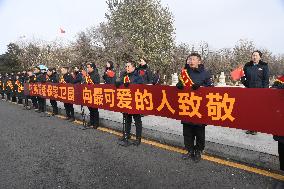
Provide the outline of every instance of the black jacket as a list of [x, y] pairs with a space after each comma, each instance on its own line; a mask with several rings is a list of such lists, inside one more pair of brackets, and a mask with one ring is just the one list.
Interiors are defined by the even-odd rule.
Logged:
[[78, 72], [76, 73], [75, 71], [74, 75], [75, 73], [75, 77], [73, 81], [74, 84], [81, 84], [83, 81], [83, 77], [82, 73]]
[[63, 78], [66, 83], [73, 83], [73, 78], [71, 74], [69, 73], [67, 73], [63, 75]]
[[41, 73], [35, 74], [36, 78], [35, 77], [35, 82], [39, 82], [42, 83], [46, 82], [46, 78], [45, 74]]
[[142, 66], [140, 65], [136, 68], [137, 72], [142, 78], [144, 84], [152, 84], [153, 80], [152, 77], [152, 73], [150, 69], [147, 64], [146, 64]]
[[48, 82], [55, 83], [59, 83], [59, 76], [56, 72], [54, 73], [50, 76], [49, 77], [47, 81]]
[[127, 75], [129, 77], [131, 85], [132, 84], [142, 84], [144, 83], [143, 78], [139, 75], [137, 70], [136, 70], [131, 73], [124, 72], [121, 77], [120, 79], [120, 83], [122, 84], [124, 83], [124, 79]]
[[241, 78], [241, 81], [245, 87], [250, 88], [268, 88], [269, 86], [269, 71], [268, 64], [262, 61], [255, 65], [254, 64], [251, 60], [250, 62], [246, 63], [243, 69], [244, 71], [245, 76]]
[[[116, 80], [116, 74], [114, 70], [110, 69], [106, 69], [106, 72], [105, 70], [103, 77], [105, 85], [106, 84], [115, 84]], [[114, 76], [112, 78], [108, 72], [114, 72]]]
[[[186, 69], [189, 76], [193, 82], [193, 83], [198, 85], [200, 86], [209, 87], [213, 86], [213, 81], [211, 75], [208, 71], [205, 70], [205, 68], [203, 64], [200, 64], [198, 68], [196, 69], [191, 69], [187, 63], [184, 68], [185, 69]], [[183, 81], [179, 80], [179, 84], [180, 83]]]
[[91, 79], [94, 84], [100, 84], [100, 77], [97, 69], [96, 68], [93, 72], [89, 73], [89, 75]]
[[[186, 69], [189, 76], [194, 84], [196, 84], [200, 86], [209, 87], [213, 87], [213, 81], [211, 75], [207, 70], [206, 72], [204, 65], [202, 64], [199, 65], [197, 69], [191, 69], [187, 63], [184, 68], [185, 69]], [[187, 124], [194, 127], [195, 126], [207, 126], [204, 124], [197, 124], [190, 122], [181, 121], [182, 124]], [[180, 83], [183, 81], [179, 80], [179, 84]]]

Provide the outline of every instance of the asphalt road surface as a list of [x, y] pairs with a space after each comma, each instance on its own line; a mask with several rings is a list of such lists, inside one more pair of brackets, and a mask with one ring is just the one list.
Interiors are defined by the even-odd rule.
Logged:
[[118, 138], [114, 135], [97, 130], [81, 130], [81, 126], [74, 123], [70, 123], [57, 117], [41, 117], [37, 112], [22, 110], [21, 106], [3, 101], [0, 101], [0, 189], [19, 188], [19, 189], [30, 188], [156, 188], [217, 188], [273, 188], [277, 181], [271, 178], [234, 168], [203, 160], [197, 164], [189, 160], [187, 161], [181, 160], [181, 154], [165, 150], [142, 143], [139, 147], [131, 146], [127, 148], [117, 145]]

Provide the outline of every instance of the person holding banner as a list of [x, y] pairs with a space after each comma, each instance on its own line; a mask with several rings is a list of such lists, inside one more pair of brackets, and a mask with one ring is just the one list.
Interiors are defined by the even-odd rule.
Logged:
[[[251, 56], [251, 61], [245, 64], [244, 69], [243, 67], [244, 75], [241, 79], [242, 84], [247, 88], [269, 88], [269, 71], [268, 64], [262, 61], [262, 53], [258, 50], [255, 51], [254, 50]], [[246, 134], [256, 135], [257, 133], [258, 132], [252, 131], [246, 131]]]
[[106, 84], [115, 84], [116, 80], [116, 74], [114, 70], [114, 63], [111, 61], [107, 61], [105, 71], [103, 77], [105, 85]]
[[[73, 78], [71, 74], [69, 72], [68, 74], [69, 67], [65, 66], [61, 68], [61, 73], [62, 75], [60, 79], [60, 83], [64, 84], [69, 83], [73, 83]], [[66, 116], [67, 116], [65, 120], [69, 120], [71, 122], [75, 121], [74, 110], [73, 104], [68, 103], [64, 103], [65, 110], [66, 112]]]
[[[278, 149], [280, 165], [280, 170], [284, 171], [284, 136], [273, 136], [274, 140], [278, 141]], [[272, 86], [272, 88], [283, 89], [284, 89], [284, 75], [282, 76], [277, 79], [276, 80]]]
[[[95, 64], [93, 63], [87, 63], [87, 71], [88, 73], [85, 78], [86, 81], [84, 82], [87, 84], [100, 84], [100, 77], [97, 69]], [[87, 126], [91, 128], [96, 129], [99, 127], [99, 113], [98, 108], [96, 108], [88, 107], [90, 114], [90, 121]]]
[[[47, 82], [55, 83], [59, 83], [59, 76], [56, 71], [56, 68], [49, 68], [47, 71]], [[51, 104], [53, 110], [52, 115], [53, 116], [58, 115], [58, 110], [57, 101], [55, 100], [50, 100], [50, 104]]]
[[[142, 124], [141, 115], [139, 114], [130, 114], [124, 113], [125, 123], [125, 127], [123, 130], [123, 139], [118, 142], [118, 144], [122, 146], [127, 147], [132, 144], [129, 141], [131, 128], [132, 118], [132, 116], [135, 122], [136, 132], [136, 139], [133, 143], [133, 145], [138, 146], [139, 146], [141, 142], [142, 130]], [[135, 70], [135, 65], [133, 61], [128, 61], [126, 64], [126, 71], [122, 76], [120, 81], [116, 82], [115, 86], [118, 88], [119, 87], [123, 84], [126, 88], [128, 88], [130, 84], [143, 84], [143, 80], [136, 69]]]
[[[36, 75], [35, 82], [38, 83], [44, 83], [46, 80], [46, 78], [44, 74], [42, 73], [40, 68], [39, 67], [35, 67], [34, 69], [35, 77]], [[45, 112], [45, 99], [39, 96], [37, 96], [38, 106], [38, 110], [35, 112], [40, 113]]]
[[1, 73], [0, 76], [0, 93], [3, 100], [4, 98], [4, 75], [3, 77]]
[[[197, 90], [201, 86], [208, 87], [212, 87], [213, 83], [212, 78], [208, 71], [206, 71], [204, 66], [201, 62], [201, 56], [197, 53], [192, 53], [187, 57], [185, 67], [183, 68], [179, 77], [179, 81], [176, 86], [181, 90], [185, 88], [190, 88], [193, 90]], [[190, 158], [196, 162], [199, 162], [201, 159], [201, 154], [205, 147], [205, 124], [199, 124], [188, 122], [182, 121], [183, 127], [184, 143], [187, 153], [182, 156], [182, 159], [186, 160]], [[196, 142], [196, 145], [193, 144]]]
[[79, 67], [77, 66], [76, 65], [73, 69], [74, 77], [73, 75], [74, 81], [73, 79], [73, 84], [81, 84], [83, 80], [83, 76], [81, 72], [80, 71]]

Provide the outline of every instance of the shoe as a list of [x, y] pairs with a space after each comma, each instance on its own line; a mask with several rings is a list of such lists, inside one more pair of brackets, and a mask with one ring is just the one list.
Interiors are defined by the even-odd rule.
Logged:
[[141, 143], [141, 138], [136, 138], [136, 139], [133, 143], [134, 146], [139, 146]]
[[131, 145], [131, 144], [128, 139], [125, 138], [125, 140], [119, 141], [118, 144], [124, 147], [127, 147]]
[[72, 117], [68, 117], [64, 118], [64, 120], [70, 120], [71, 118]]
[[187, 152], [187, 153], [182, 155], [182, 159], [185, 160], [192, 159], [193, 160], [195, 156], [194, 157], [194, 152], [193, 151], [191, 152]]
[[201, 161], [201, 151], [197, 150], [195, 151], [194, 162], [197, 163]]
[[73, 118], [72, 116], [69, 120], [69, 122], [74, 122], [75, 120], [74, 116]]
[[122, 140], [128, 139], [128, 141], [131, 137], [129, 134], [126, 138], [125, 135], [124, 135], [118, 139], [120, 140], [118, 141], [124, 141]]
[[252, 131], [246, 131], [246, 134], [256, 135], [257, 133], [258, 132]]
[[43, 111], [37, 110], [34, 112], [41, 113]]

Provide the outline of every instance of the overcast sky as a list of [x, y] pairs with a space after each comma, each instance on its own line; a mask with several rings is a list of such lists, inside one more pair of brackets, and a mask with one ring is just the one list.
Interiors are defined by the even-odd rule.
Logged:
[[[253, 40], [258, 48], [267, 48], [277, 55], [279, 53], [284, 54], [284, 0], [161, 0], [163, 5], [168, 6], [174, 15], [176, 31], [176, 40], [178, 43], [182, 42], [191, 44], [195, 44], [201, 41], [207, 41], [211, 47], [216, 48], [233, 47], [239, 39], [244, 39]], [[105, 0], [12, 0], [0, 0], [0, 55], [6, 51], [6, 45], [10, 42], [18, 40], [21, 36], [25, 35], [27, 40], [34, 38], [46, 40], [64, 39], [73, 40], [78, 32], [90, 26], [97, 25], [105, 20], [104, 16], [107, 9]], [[60, 26], [66, 30], [66, 34], [62, 35], [59, 31]]]

